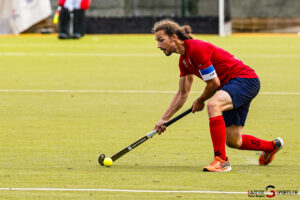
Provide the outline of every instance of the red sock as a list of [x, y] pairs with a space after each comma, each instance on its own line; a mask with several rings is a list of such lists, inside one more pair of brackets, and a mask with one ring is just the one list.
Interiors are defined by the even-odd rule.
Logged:
[[211, 136], [214, 149], [214, 152], [215, 156], [219, 156], [220, 157], [224, 160], [227, 160], [225, 149], [225, 142], [226, 132], [225, 123], [222, 115], [214, 117], [213, 117], [209, 119], [210, 121], [209, 123]]
[[260, 139], [250, 135], [242, 135], [242, 144], [240, 148], [238, 149], [245, 150], [254, 150], [261, 151], [270, 152], [274, 150], [273, 142], [272, 141], [268, 141]]

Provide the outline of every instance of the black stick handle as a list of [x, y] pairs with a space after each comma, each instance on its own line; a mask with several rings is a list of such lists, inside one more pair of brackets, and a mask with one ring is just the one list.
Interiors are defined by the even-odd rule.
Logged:
[[182, 113], [174, 118], [165, 123], [164, 126], [168, 127], [170, 125], [182, 118], [188, 114], [192, 112], [192, 106], [191, 108]]
[[[130, 151], [146, 141], [150, 138], [157, 133], [154, 129], [153, 131], [149, 133], [145, 136], [141, 138], [127, 147], [126, 147], [119, 152], [112, 156], [111, 159], [114, 161], [118, 159], [129, 152]], [[166, 127], [172, 124], [182, 118], [188, 114], [192, 112], [192, 108], [191, 108], [187, 110], [169, 121], [164, 124]]]

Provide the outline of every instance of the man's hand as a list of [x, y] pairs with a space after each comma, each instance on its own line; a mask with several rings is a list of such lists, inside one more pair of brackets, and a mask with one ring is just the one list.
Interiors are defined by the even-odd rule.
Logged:
[[198, 99], [200, 98], [196, 99], [193, 103], [193, 106], [192, 113], [198, 112], [203, 110], [205, 105], [206, 104], [202, 101]]
[[159, 134], [163, 133], [166, 129], [166, 126], [163, 125], [168, 121], [160, 119], [155, 126], [155, 128], [154, 128], [157, 132]]

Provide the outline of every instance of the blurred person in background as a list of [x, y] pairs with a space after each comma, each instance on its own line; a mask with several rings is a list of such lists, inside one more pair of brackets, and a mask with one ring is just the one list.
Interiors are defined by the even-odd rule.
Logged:
[[[85, 11], [89, 8], [91, 1], [92, 0], [59, 0], [57, 5], [61, 6], [61, 9], [59, 17], [59, 33], [58, 38], [61, 39], [67, 39], [71, 38], [78, 39], [82, 37], [83, 37], [85, 30]], [[71, 22], [71, 13], [75, 14], [74, 15], [73, 19], [73, 23], [72, 25]], [[72, 26], [73, 25], [73, 33], [70, 33], [70, 25]]]

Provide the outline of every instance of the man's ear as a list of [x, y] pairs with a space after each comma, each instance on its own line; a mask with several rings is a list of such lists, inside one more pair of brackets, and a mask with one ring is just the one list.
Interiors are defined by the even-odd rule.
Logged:
[[174, 41], [178, 40], [178, 37], [175, 33], [171, 35], [171, 39]]

